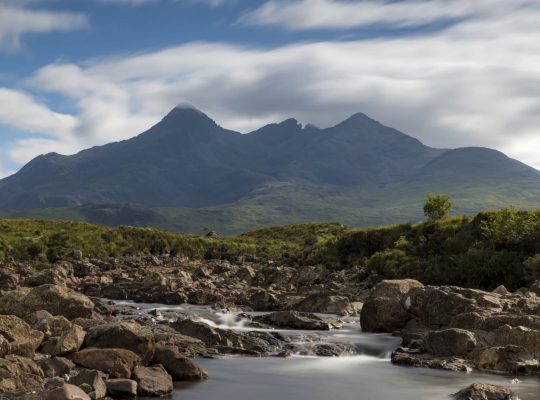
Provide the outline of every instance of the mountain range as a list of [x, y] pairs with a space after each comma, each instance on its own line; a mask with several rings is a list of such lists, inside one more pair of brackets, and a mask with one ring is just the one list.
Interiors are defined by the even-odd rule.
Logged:
[[377, 225], [383, 223], [421, 219], [422, 205], [427, 192], [445, 192], [454, 199], [456, 213], [471, 213], [482, 209], [508, 206], [531, 207], [540, 205], [540, 172], [495, 150], [477, 147], [442, 149], [428, 147], [416, 139], [359, 113], [332, 127], [322, 129], [309, 124], [304, 126], [294, 119], [268, 125], [248, 134], [243, 134], [223, 128], [202, 112], [190, 106], [179, 106], [170, 111], [158, 124], [132, 139], [91, 148], [70, 156], [51, 153], [34, 158], [18, 172], [0, 181], [0, 216], [17, 217], [81, 219], [111, 225], [149, 225], [200, 233], [206, 227], [228, 234], [268, 225], [319, 220], [332, 220], [354, 226]]

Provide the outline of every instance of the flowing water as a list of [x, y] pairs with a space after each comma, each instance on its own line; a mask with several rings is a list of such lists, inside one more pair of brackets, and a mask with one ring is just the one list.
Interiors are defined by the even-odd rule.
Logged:
[[[203, 382], [177, 385], [172, 398], [178, 400], [352, 400], [412, 400], [449, 399], [449, 395], [475, 382], [491, 383], [511, 387], [519, 396], [521, 400], [540, 400], [540, 381], [536, 378], [519, 377], [519, 382], [513, 382], [513, 376], [457, 372], [393, 366], [389, 359], [389, 353], [399, 345], [400, 339], [390, 336], [361, 333], [358, 318], [345, 319], [344, 329], [325, 332], [277, 330], [284, 335], [289, 335], [301, 343], [305, 338], [308, 345], [316, 337], [323, 341], [347, 342], [354, 345], [357, 355], [329, 358], [296, 355], [288, 358], [274, 357], [250, 357], [228, 356], [216, 359], [197, 359], [198, 363], [209, 373], [210, 378]], [[165, 318], [173, 318], [177, 315], [191, 315], [206, 323], [220, 328], [240, 330], [256, 330], [246, 326], [247, 322], [236, 313], [217, 312], [208, 307], [194, 306], [167, 306], [156, 304], [137, 304], [126, 302], [116, 302], [137, 306], [142, 314], [158, 308]]]

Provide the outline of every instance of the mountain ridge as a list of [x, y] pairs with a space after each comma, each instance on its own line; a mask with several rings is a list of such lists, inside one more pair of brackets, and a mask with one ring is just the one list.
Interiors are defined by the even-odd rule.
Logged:
[[[384, 125], [362, 113], [357, 113], [330, 128], [319, 128], [309, 124], [303, 125], [293, 118], [264, 126], [245, 135], [222, 127], [203, 112], [193, 107], [180, 106], [173, 109], [157, 124], [133, 138], [87, 149], [68, 157], [53, 153], [36, 157], [15, 174], [0, 181], [0, 209], [24, 211], [102, 204], [133, 204], [140, 208], [196, 210], [192, 215], [201, 215], [203, 209], [228, 210], [238, 207], [256, 214], [252, 222], [263, 220], [266, 226], [289, 216], [294, 222], [304, 222], [311, 214], [313, 219], [339, 216], [341, 222], [354, 225], [342, 215], [357, 215], [362, 210], [378, 213], [388, 212], [385, 207], [393, 201], [396, 210], [411, 204], [416, 206], [427, 191], [442, 190], [460, 196], [463, 188], [478, 187], [477, 193], [469, 192], [464, 198], [464, 203], [477, 204], [482, 197], [494, 199], [492, 204], [499, 207], [516, 198], [526, 206], [540, 200], [540, 172], [495, 150], [484, 148], [437, 149], [425, 145], [416, 138]], [[405, 211], [403, 216], [418, 218], [418, 213]], [[512, 197], [506, 194], [510, 186], [516, 194]], [[268, 219], [258, 215], [267, 212]]]

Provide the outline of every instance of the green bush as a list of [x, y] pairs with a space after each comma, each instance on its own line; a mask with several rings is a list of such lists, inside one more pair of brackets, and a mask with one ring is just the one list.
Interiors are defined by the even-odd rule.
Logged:
[[372, 255], [367, 262], [367, 266], [373, 271], [389, 279], [393, 279], [402, 277], [405, 275], [409, 274], [412, 269], [413, 261], [409, 255], [405, 251], [398, 249], [390, 249], [379, 252]]
[[452, 203], [449, 198], [449, 197], [443, 194], [428, 194], [424, 208], [424, 214], [430, 221], [439, 220], [443, 218], [447, 217], [452, 208]]
[[132, 254], [167, 254], [198, 259], [209, 258], [235, 259], [240, 256], [255, 256], [262, 260], [273, 260], [291, 265], [314, 265], [326, 270], [345, 268], [355, 265], [362, 265], [387, 278], [415, 278], [427, 284], [451, 284], [489, 289], [504, 283], [510, 290], [529, 284], [540, 277], [540, 211], [507, 210], [484, 212], [472, 217], [455, 217], [428, 221], [414, 225], [410, 223], [365, 229], [349, 229], [340, 224], [322, 223], [294, 225], [261, 229], [236, 237], [209, 238], [151, 228], [118, 227], [112, 228], [79, 222], [53, 221], [0, 220], [0, 260], [9, 258], [40, 263], [45, 255], [50, 262], [70, 258], [74, 249], [80, 249], [86, 257], [96, 258]]

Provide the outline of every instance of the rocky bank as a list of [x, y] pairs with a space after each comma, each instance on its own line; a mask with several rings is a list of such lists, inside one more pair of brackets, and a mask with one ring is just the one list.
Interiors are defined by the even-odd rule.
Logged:
[[539, 375], [540, 368], [540, 285], [536, 284], [527, 289], [523, 289], [515, 293], [509, 293], [502, 286], [491, 292], [448, 286], [425, 286], [415, 280], [386, 280], [376, 285], [364, 305], [361, 316], [362, 330], [369, 332], [392, 332], [403, 337], [403, 345], [392, 354], [392, 363], [402, 365], [467, 371], [477, 369], [515, 374]]
[[[0, 266], [0, 399], [92, 399], [166, 395], [172, 392], [174, 381], [193, 381], [207, 379], [207, 373], [198, 366], [194, 357], [215, 357], [221, 354], [264, 355], [284, 356], [299, 351], [290, 339], [272, 331], [235, 331], [212, 326], [190, 318], [170, 318], [155, 311], [154, 315], [142, 315], [133, 307], [119, 305], [104, 299], [125, 300], [150, 303], [210, 305], [217, 309], [241, 311], [266, 311], [272, 313], [254, 318], [247, 317], [251, 326], [309, 330], [340, 329], [338, 318], [324, 318], [313, 314], [361, 315], [361, 326], [365, 332], [388, 332], [403, 337], [403, 345], [392, 354], [392, 362], [401, 365], [459, 370], [483, 369], [518, 374], [539, 374], [540, 340], [540, 284], [511, 294], [500, 288], [492, 293], [450, 286], [444, 287], [425, 286], [414, 280], [383, 281], [359, 267], [338, 271], [327, 271], [319, 267], [294, 267], [243, 259], [233, 262], [218, 260], [197, 261], [166, 257], [126, 257], [118, 259], [88, 260], [81, 257], [68, 262], [60, 262], [39, 270], [29, 264], [13, 262]], [[340, 343], [315, 343], [306, 351], [321, 356], [337, 356], [355, 351]]]

